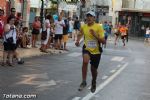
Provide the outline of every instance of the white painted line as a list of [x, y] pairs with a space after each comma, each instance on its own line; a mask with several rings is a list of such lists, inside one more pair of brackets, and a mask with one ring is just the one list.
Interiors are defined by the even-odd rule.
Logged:
[[150, 93], [142, 92], [144, 93], [140, 93], [145, 96], [149, 96], [150, 98]]
[[131, 51], [132, 50], [127, 49], [130, 51], [125, 50], [121, 50], [109, 48], [106, 48], [105, 51], [111, 52], [109, 51], [114, 52], [120, 52], [127, 53]]
[[117, 71], [115, 70], [111, 70], [110, 73], [115, 73]]
[[53, 80], [52, 80], [45, 82], [40, 82], [42, 83], [37, 86], [38, 88], [43, 87], [55, 86], [56, 84], [57, 83]]
[[96, 94], [100, 91], [112, 81], [128, 66], [128, 63], [125, 63], [119, 70], [110, 77], [108, 79], [98, 86], [95, 92], [95, 93], [91, 93], [91, 92], [81, 99], [84, 100], [89, 100], [94, 96], [96, 95], [94, 94]]
[[122, 66], [120, 65], [116, 66], [119, 68]]
[[77, 57], [81, 55], [82, 55], [82, 53], [76, 52], [72, 53], [71, 53], [66, 56], [74, 57]]
[[91, 86], [89, 86], [88, 88], [90, 91], [91, 87]]
[[104, 80], [108, 78], [108, 76], [104, 76], [103, 75], [102, 80]]
[[71, 100], [80, 100], [81, 97], [76, 97]]
[[125, 57], [120, 57], [116, 56], [112, 58], [111, 61], [116, 61], [121, 62], [124, 58]]

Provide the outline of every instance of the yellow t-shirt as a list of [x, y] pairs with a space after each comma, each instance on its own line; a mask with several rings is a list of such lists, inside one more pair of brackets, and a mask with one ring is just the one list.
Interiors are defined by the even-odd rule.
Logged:
[[92, 54], [100, 54], [99, 48], [99, 44], [97, 39], [90, 33], [90, 29], [93, 29], [96, 33], [97, 37], [104, 38], [104, 31], [102, 26], [98, 24], [94, 23], [94, 25], [90, 26], [89, 26], [86, 24], [81, 27], [82, 33], [83, 31], [84, 39], [84, 43], [86, 47], [85, 50], [87, 50]]

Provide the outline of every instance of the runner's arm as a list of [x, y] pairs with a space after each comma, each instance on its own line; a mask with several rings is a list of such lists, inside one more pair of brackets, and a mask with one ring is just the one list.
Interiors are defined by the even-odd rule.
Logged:
[[80, 45], [79, 41], [80, 41], [83, 35], [83, 31], [81, 27], [80, 32], [77, 36], [77, 39], [75, 45], [78, 46]]
[[79, 42], [81, 39], [83, 35], [83, 29], [81, 27], [79, 34], [78, 33], [76, 42]]
[[94, 37], [101, 43], [104, 44], [106, 43], [105, 38], [100, 36], [100, 35]]

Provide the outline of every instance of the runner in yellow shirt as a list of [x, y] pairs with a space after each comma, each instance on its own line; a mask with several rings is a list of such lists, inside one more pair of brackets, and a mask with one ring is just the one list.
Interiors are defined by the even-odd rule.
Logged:
[[84, 44], [82, 52], [83, 53], [83, 57], [82, 72], [82, 82], [80, 86], [79, 91], [80, 91], [85, 87], [86, 87], [87, 68], [88, 66], [89, 60], [91, 65], [92, 80], [91, 91], [92, 93], [95, 92], [96, 88], [97, 71], [97, 67], [98, 68], [101, 56], [101, 52], [102, 53], [100, 48], [100, 44], [103, 43], [104, 45], [105, 41], [104, 36], [104, 32], [103, 27], [98, 24], [95, 23], [95, 13], [93, 11], [89, 11], [86, 15], [87, 19], [87, 24], [83, 25], [80, 30], [80, 34], [78, 35], [77, 40], [75, 44], [77, 46], [79, 46], [79, 42], [83, 35], [84, 37]]

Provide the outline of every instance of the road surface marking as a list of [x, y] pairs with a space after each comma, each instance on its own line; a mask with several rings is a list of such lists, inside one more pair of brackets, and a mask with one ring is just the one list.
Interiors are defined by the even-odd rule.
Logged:
[[49, 80], [51, 81], [47, 81], [39, 83], [38, 84], [37, 88], [38, 87], [41, 88], [39, 87], [44, 87], [55, 86], [56, 84], [57, 83], [53, 80]]
[[76, 52], [72, 53], [71, 53], [66, 56], [74, 57], [77, 57], [81, 55], [82, 55], [82, 53]]
[[119, 68], [122, 66], [120, 65], [116, 66]]
[[120, 62], [125, 58], [123, 57], [116, 56], [112, 58], [111, 61], [116, 61]]
[[[34, 85], [40, 88], [41, 87], [48, 87], [56, 85], [56, 82], [53, 80], [48, 80], [49, 78], [47, 74], [48, 73], [44, 73], [40, 74], [36, 74], [22, 75], [23, 79], [19, 82], [15, 83], [18, 84], [20, 84], [18, 85], [23, 84], [30, 85]], [[35, 79], [42, 79], [37, 81], [38, 80]]]
[[115, 72], [117, 73], [115, 73], [111, 76], [105, 81], [97, 87], [96, 91], [95, 92], [95, 93], [91, 93], [91, 92], [84, 97], [83, 96], [82, 100], [89, 100], [94, 96], [96, 95], [94, 94], [96, 94], [100, 91], [112, 81], [128, 66], [128, 63], [126, 63], [117, 71]]
[[115, 70], [111, 70], [110, 73], [115, 73], [117, 71]]
[[71, 100], [80, 100], [81, 97], [76, 97]]
[[149, 96], [150, 98], [150, 93], [143, 92], [142, 95], [147, 96]]
[[103, 49], [106, 51], [111, 52], [109, 51], [114, 52], [118, 52], [127, 53], [132, 51], [130, 50], [129, 48], [127, 52], [127, 50], [121, 50], [109, 48]]
[[108, 76], [104, 76], [103, 75], [102, 80], [104, 80], [108, 78]]

